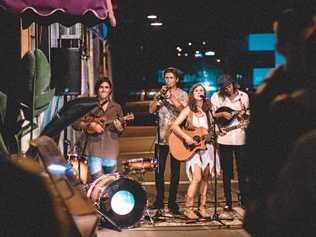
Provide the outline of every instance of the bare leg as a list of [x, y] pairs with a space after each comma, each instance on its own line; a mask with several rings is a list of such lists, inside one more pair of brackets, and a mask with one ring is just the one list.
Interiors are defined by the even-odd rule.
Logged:
[[210, 173], [209, 170], [209, 166], [207, 166], [205, 170], [203, 172], [201, 180], [200, 189], [200, 196], [199, 211], [200, 215], [204, 218], [210, 217], [210, 214], [207, 213], [206, 208], [207, 195], [208, 189], [208, 178]]
[[194, 212], [193, 208], [194, 202], [194, 198], [201, 180], [202, 175], [201, 173], [201, 169], [199, 166], [195, 165], [193, 174], [193, 178], [188, 188], [186, 198], [185, 209], [184, 214], [187, 218], [192, 219], [198, 219], [198, 217]]

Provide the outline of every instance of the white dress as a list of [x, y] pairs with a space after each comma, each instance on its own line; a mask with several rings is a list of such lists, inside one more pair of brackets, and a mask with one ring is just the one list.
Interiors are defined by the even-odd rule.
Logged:
[[[186, 172], [189, 179], [191, 182], [193, 177], [194, 169], [195, 165], [197, 165], [204, 171], [208, 164], [209, 166], [210, 172], [213, 177], [214, 175], [214, 152], [213, 145], [211, 144], [207, 144], [207, 149], [196, 152], [192, 157], [192, 158], [186, 161]], [[193, 126], [198, 128], [201, 127], [208, 129], [208, 123], [207, 118], [205, 113], [204, 112], [203, 116], [199, 117], [194, 114], [193, 114], [192, 118], [192, 122]], [[220, 163], [218, 154], [216, 152], [216, 172], [218, 176], [220, 173]]]

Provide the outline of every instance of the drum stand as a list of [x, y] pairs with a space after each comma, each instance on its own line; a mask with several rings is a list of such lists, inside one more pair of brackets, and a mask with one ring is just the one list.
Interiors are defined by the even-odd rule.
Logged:
[[123, 231], [122, 230], [114, 221], [105, 214], [101, 212], [98, 208], [99, 207], [96, 207], [96, 211], [107, 221], [115, 228], [113, 229], [119, 232]]
[[155, 223], [149, 212], [148, 207], [148, 201], [147, 201], [145, 213], [144, 218], [145, 220], [149, 220], [154, 227], [154, 225]]

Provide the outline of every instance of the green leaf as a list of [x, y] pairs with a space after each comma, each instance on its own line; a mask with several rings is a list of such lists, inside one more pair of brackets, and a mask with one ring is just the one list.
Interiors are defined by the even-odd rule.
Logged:
[[50, 64], [49, 63], [45, 55], [41, 50], [37, 49], [34, 52], [36, 61], [35, 76], [35, 95], [40, 95], [44, 93], [42, 92], [48, 92], [50, 88], [51, 72]]
[[[36, 49], [25, 54], [21, 61], [22, 65], [21, 75], [22, 77], [22, 86], [19, 91], [21, 92], [21, 103], [24, 104], [22, 108], [25, 114], [26, 119], [30, 121], [32, 120], [32, 109], [33, 111], [33, 117], [37, 117], [40, 113], [46, 110], [55, 93], [55, 89], [50, 89], [51, 71], [50, 65], [44, 53], [40, 50]], [[34, 91], [31, 89], [34, 82]], [[32, 106], [34, 101], [34, 107]]]
[[[55, 89], [50, 89], [49, 91], [43, 94], [36, 96], [35, 95], [34, 112], [34, 117], [40, 116], [39, 115], [39, 114], [47, 109], [49, 105], [50, 101], [52, 101], [52, 99], [55, 93]], [[32, 119], [31, 120], [32, 107], [29, 105], [23, 105], [22, 107], [26, 120], [31, 121]]]
[[[26, 98], [29, 100], [32, 95], [32, 86], [34, 80], [35, 86], [35, 95], [39, 95], [49, 90], [51, 75], [51, 70], [50, 65], [44, 53], [40, 49], [36, 49], [33, 51], [28, 51], [23, 57], [21, 61], [21, 81], [19, 91], [22, 92], [22, 98]], [[26, 101], [29, 103], [32, 101]]]
[[1, 126], [5, 125], [4, 124], [5, 119], [6, 115], [7, 101], [7, 95], [0, 91], [0, 112]]
[[2, 135], [0, 133], [0, 155], [1, 153], [2, 157], [8, 155], [9, 153], [3, 139]]
[[[49, 88], [51, 76], [51, 69], [47, 59], [44, 53], [39, 49], [35, 49], [34, 51], [30, 51], [25, 54], [22, 59], [21, 64], [21, 81], [20, 85], [19, 90], [21, 97], [21, 102], [31, 107], [33, 103], [33, 99], [35, 99], [35, 106], [43, 107], [43, 103], [46, 98], [45, 93], [50, 95], [54, 92]], [[33, 98], [33, 95], [39, 96], [39, 99]], [[31, 89], [34, 82], [34, 91]], [[47, 103], [47, 99], [45, 103], [49, 105]], [[43, 99], [43, 101], [40, 100]]]

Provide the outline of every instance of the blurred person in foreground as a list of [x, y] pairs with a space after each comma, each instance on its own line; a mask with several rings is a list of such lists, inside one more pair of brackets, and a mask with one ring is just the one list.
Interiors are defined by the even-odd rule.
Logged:
[[[250, 194], [244, 221], [244, 227], [252, 236], [286, 236], [281, 234], [285, 230], [278, 229], [278, 223], [271, 221], [273, 214], [268, 207], [271, 205], [272, 197], [278, 190], [277, 184], [280, 172], [288, 162], [289, 153], [298, 137], [302, 135], [311, 129], [316, 128], [316, 38], [316, 23], [315, 10], [310, 6], [284, 10], [273, 24], [274, 29], [277, 39], [277, 49], [285, 58], [285, 63], [272, 71], [258, 88], [251, 104], [251, 118], [247, 133], [247, 162], [250, 168], [249, 178]], [[288, 222], [296, 231], [287, 236], [306, 236], [300, 234], [301, 229], [295, 227], [301, 220], [296, 219], [297, 223]], [[278, 211], [277, 216], [281, 219], [286, 210]], [[300, 187], [293, 185], [293, 191]], [[282, 207], [291, 209], [291, 206], [286, 207]]]

